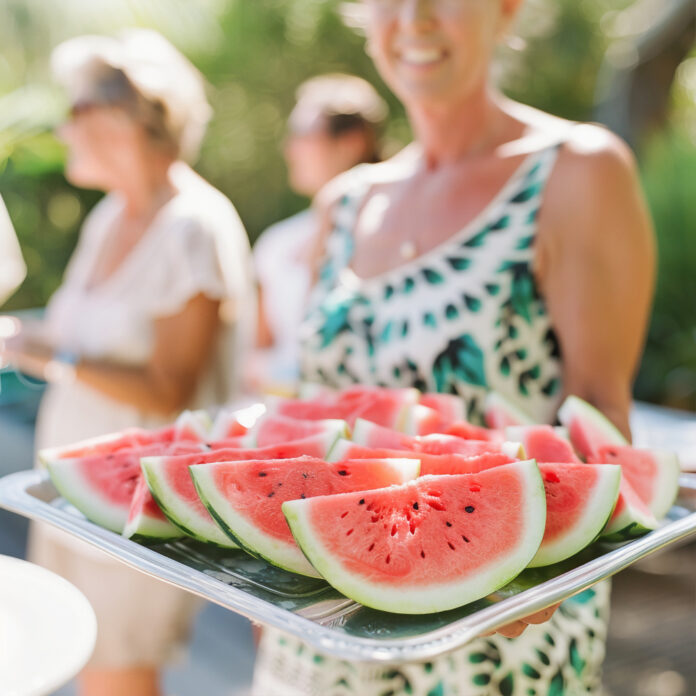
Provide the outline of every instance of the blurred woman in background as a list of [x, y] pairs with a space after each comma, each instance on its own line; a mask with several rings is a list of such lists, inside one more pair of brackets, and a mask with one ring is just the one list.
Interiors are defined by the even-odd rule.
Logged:
[[[62, 284], [49, 303], [43, 325], [22, 332], [8, 346], [7, 357], [20, 369], [50, 382], [38, 413], [37, 447], [56, 446], [130, 426], [155, 426], [171, 420], [184, 407], [224, 404], [237, 393], [246, 351], [253, 344], [255, 306], [249, 246], [244, 228], [229, 200], [198, 176], [184, 161], [196, 157], [210, 112], [200, 74], [169, 42], [152, 31], [131, 31], [118, 38], [80, 37], [60, 45], [53, 54], [53, 70], [67, 89], [72, 105], [70, 119], [58, 132], [69, 148], [66, 176], [74, 184], [108, 192], [88, 217]], [[35, 528], [29, 552], [33, 560], [65, 576], [84, 592], [95, 609], [100, 627], [94, 657], [80, 678], [81, 695], [88, 696], [153, 696], [159, 692], [156, 671], [186, 634], [194, 603], [193, 597], [129, 569], [53, 531]]]
[[[654, 245], [652, 231], [630, 152], [620, 140], [599, 127], [572, 123], [507, 100], [489, 84], [494, 51], [509, 30], [523, 0], [363, 0], [362, 5], [369, 51], [385, 81], [405, 105], [416, 142], [389, 162], [358, 167], [335, 180], [319, 195], [320, 237], [314, 269], [316, 279], [301, 352], [303, 377], [338, 387], [357, 382], [460, 394], [472, 421], [482, 421], [484, 394], [493, 388], [541, 422], [553, 423], [563, 394], [574, 393], [598, 406], [627, 436], [632, 380], [642, 348], [654, 282]], [[555, 614], [550, 610], [500, 629], [500, 633], [426, 663], [388, 667], [348, 664], [315, 653], [296, 639], [268, 630], [262, 638], [254, 685], [254, 696], [315, 694], [505, 696], [600, 694], [610, 590], [605, 582], [564, 603]]]
[[[334, 177], [361, 163], [379, 161], [379, 128], [387, 115], [387, 106], [371, 85], [361, 78], [343, 74], [328, 74], [308, 80], [298, 87], [296, 104], [289, 118], [284, 153], [290, 186], [296, 193], [311, 199]], [[299, 327], [303, 318], [310, 286], [310, 257], [318, 227], [315, 210], [308, 209], [270, 227], [256, 241], [253, 253], [260, 290], [259, 315], [259, 348], [257, 352], [255, 369], [261, 387], [293, 386], [299, 375]]]

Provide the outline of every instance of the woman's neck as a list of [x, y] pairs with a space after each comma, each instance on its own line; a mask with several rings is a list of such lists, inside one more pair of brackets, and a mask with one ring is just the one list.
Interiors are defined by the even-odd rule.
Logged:
[[414, 104], [407, 109], [416, 139], [422, 148], [426, 167], [431, 170], [454, 163], [468, 156], [484, 150], [498, 143], [509, 119], [499, 102], [499, 97], [485, 85], [474, 93], [458, 101], [434, 104]]
[[136, 218], [147, 217], [157, 210], [176, 193], [176, 188], [170, 177], [170, 170], [173, 163], [170, 158], [161, 158], [155, 157], [148, 164], [119, 186], [116, 192], [122, 197], [125, 203], [125, 215], [130, 218]]

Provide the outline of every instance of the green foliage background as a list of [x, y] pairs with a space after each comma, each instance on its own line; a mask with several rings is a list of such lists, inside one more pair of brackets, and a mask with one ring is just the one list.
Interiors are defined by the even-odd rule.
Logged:
[[[0, 189], [17, 229], [29, 269], [28, 279], [3, 310], [42, 306], [59, 283], [84, 215], [99, 198], [99, 193], [74, 189], [62, 177], [63, 150], [49, 131], [61, 118], [61, 99], [51, 86], [47, 63], [51, 48], [67, 37], [84, 33], [110, 33], [131, 25], [157, 28], [187, 54], [206, 76], [215, 111], [197, 169], [235, 202], [252, 240], [268, 225], [304, 207], [307, 202], [288, 192], [280, 150], [285, 117], [292, 106], [296, 85], [319, 72], [344, 71], [362, 75], [375, 84], [392, 106], [392, 116], [386, 134], [387, 149], [395, 149], [411, 137], [401, 107], [381, 82], [363, 48], [363, 39], [339, 18], [334, 0], [137, 0], [63, 0], [59, 4], [39, 0], [0, 0]], [[691, 269], [696, 257], [695, 139], [684, 125], [693, 116], [693, 96], [683, 90], [674, 98], [680, 117], [670, 131], [656, 135], [640, 154], [644, 183], [658, 231], [660, 255], [660, 283], [645, 358], [636, 389], [640, 398], [696, 409], [696, 273]], [[599, 65], [608, 43], [602, 29], [612, 12], [626, 8], [633, 0], [528, 0], [519, 31], [527, 45], [504, 51], [500, 59], [501, 83], [510, 96], [562, 116], [580, 120], [591, 118]]]

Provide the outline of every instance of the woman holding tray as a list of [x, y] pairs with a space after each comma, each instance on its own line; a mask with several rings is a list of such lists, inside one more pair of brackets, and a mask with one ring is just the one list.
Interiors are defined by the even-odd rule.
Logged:
[[[249, 244], [244, 228], [231, 202], [194, 172], [184, 161], [196, 156], [210, 113], [200, 74], [170, 43], [154, 32], [138, 30], [117, 37], [78, 37], [59, 46], [53, 54], [54, 69], [72, 99], [71, 119], [59, 130], [70, 151], [65, 175], [75, 185], [104, 190], [108, 193], [89, 215], [62, 285], [51, 299], [39, 333], [25, 331], [8, 344], [7, 357], [21, 370], [49, 380], [37, 423], [37, 447], [57, 446], [132, 426], [154, 427], [171, 421], [182, 408], [210, 406], [228, 401], [236, 395], [246, 349], [253, 342], [255, 311]], [[77, 541], [46, 527], [33, 529], [29, 557], [69, 579], [87, 595], [98, 617], [99, 632], [94, 655], [80, 679], [80, 696], [154, 696], [159, 693], [157, 671], [185, 638], [196, 603], [193, 596], [140, 574]]]
[[[470, 420], [481, 420], [485, 392], [493, 388], [542, 422], [553, 422], [563, 394], [573, 393], [595, 404], [627, 435], [632, 378], [641, 352], [653, 288], [654, 236], [627, 146], [598, 126], [574, 124], [507, 100], [489, 84], [494, 49], [507, 32], [523, 0], [364, 0], [360, 6], [364, 14], [369, 52], [386, 82], [405, 104], [416, 141], [394, 159], [381, 164], [360, 166], [331, 183], [321, 195], [322, 236], [317, 247], [317, 280], [304, 330], [303, 377], [337, 386], [358, 382], [458, 393], [465, 399]], [[346, 664], [317, 654], [294, 639], [269, 630], [262, 637], [253, 696], [315, 694], [506, 696], [599, 694], [610, 590], [605, 582], [545, 613], [516, 623], [432, 662], [387, 668]]]

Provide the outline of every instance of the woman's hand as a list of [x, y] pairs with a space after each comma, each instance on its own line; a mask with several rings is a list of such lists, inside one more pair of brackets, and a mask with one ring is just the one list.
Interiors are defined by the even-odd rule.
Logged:
[[538, 612], [530, 615], [524, 618], [501, 627], [494, 631], [482, 635], [489, 636], [497, 633], [507, 638], [515, 638], [519, 636], [526, 630], [529, 625], [535, 625], [544, 623], [550, 620], [553, 615], [560, 605], [560, 602]]
[[45, 370], [52, 357], [52, 350], [44, 340], [40, 324], [34, 323], [25, 324], [15, 317], [2, 317], [0, 328], [0, 366], [9, 366], [36, 379], [45, 379]]

